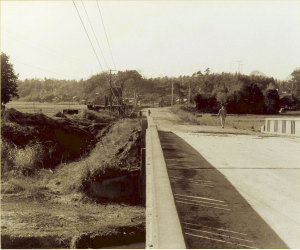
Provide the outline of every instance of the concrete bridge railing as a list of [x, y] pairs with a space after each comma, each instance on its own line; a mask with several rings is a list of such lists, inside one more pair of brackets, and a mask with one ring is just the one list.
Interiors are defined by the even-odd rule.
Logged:
[[300, 118], [287, 117], [284, 117], [280, 118], [265, 118], [265, 123], [261, 128], [261, 132], [265, 133], [276, 134], [285, 135], [296, 136], [300, 136]]
[[181, 227], [172, 192], [165, 161], [156, 126], [153, 121], [152, 117], [148, 116], [148, 127], [146, 131], [146, 248], [165, 249], [173, 249], [186, 248]]

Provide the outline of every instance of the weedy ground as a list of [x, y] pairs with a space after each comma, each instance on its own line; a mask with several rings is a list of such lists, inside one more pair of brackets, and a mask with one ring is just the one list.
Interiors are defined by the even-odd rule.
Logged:
[[[81, 128], [89, 131], [95, 140], [94, 144], [86, 149], [89, 153], [79, 154], [76, 158], [64, 159], [54, 166], [46, 167], [42, 160], [51, 153], [44, 142], [38, 139], [45, 138], [31, 133], [29, 124], [22, 128], [11, 121], [6, 120], [4, 126], [10, 126], [10, 130], [18, 134], [35, 135], [26, 144], [19, 145], [9, 138], [2, 135], [1, 151], [2, 163], [1, 174], [1, 240], [2, 248], [80, 248], [85, 247], [94, 248], [109, 247], [129, 244], [135, 242], [143, 242], [145, 237], [145, 207], [141, 204], [133, 204], [111, 201], [99, 202], [87, 193], [86, 186], [96, 178], [103, 177], [117, 176], [139, 170], [139, 150], [140, 130], [138, 121], [134, 119], [127, 119], [117, 120], [108, 112], [101, 114], [90, 111], [86, 111], [73, 118], [73, 122], [66, 120], [71, 127]], [[106, 123], [105, 127], [97, 125]]]
[[[200, 113], [194, 108], [186, 108], [182, 106], [172, 106], [171, 111], [179, 116], [182, 120], [196, 124], [200, 125], [209, 126], [220, 126], [220, 121], [215, 114]], [[226, 118], [226, 127], [237, 129], [247, 130], [254, 131], [260, 131], [260, 127], [264, 125], [264, 118], [268, 117], [265, 115], [238, 115], [228, 114]]]

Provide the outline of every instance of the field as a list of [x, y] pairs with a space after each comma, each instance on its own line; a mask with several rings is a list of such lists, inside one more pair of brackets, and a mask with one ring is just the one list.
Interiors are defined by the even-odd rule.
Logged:
[[49, 116], [53, 116], [60, 111], [62, 112], [63, 109], [73, 109], [86, 110], [87, 106], [72, 102], [62, 103], [47, 103], [31, 102], [27, 102], [13, 101], [7, 104], [6, 103], [6, 108], [13, 108], [21, 112], [28, 113], [42, 113]]
[[[242, 114], [227, 114], [226, 120], [225, 127], [228, 127], [236, 129], [241, 129], [255, 131], [260, 131], [261, 126], [264, 126], [264, 118], [277, 117], [281, 117], [300, 116], [300, 111], [290, 111], [285, 113], [276, 115], [264, 115]], [[200, 125], [209, 126], [220, 126], [220, 120], [218, 119], [216, 114], [199, 113], [193, 108], [187, 108], [183, 106], [173, 106], [171, 109], [173, 113], [177, 114], [183, 121], [190, 122]]]

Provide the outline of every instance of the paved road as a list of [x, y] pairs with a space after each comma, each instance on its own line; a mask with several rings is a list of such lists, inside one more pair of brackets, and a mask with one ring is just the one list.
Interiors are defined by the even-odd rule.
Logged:
[[300, 203], [300, 156], [300, 138], [295, 138], [263, 136], [250, 132], [246, 134], [237, 130], [184, 124], [165, 108], [150, 110], [155, 122], [158, 126], [161, 141], [176, 203], [188, 248], [300, 248], [300, 215], [299, 211]]

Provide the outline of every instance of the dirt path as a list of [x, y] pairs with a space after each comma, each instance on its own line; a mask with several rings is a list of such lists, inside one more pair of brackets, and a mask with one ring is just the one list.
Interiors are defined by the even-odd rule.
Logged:
[[299, 186], [300, 172], [300, 162], [298, 154], [300, 150], [300, 140], [296, 138], [262, 136], [256, 133], [239, 130], [205, 126], [188, 125], [179, 120], [165, 108], [161, 109], [152, 109], [152, 115], [159, 129], [168, 170], [176, 200], [176, 204], [180, 215], [188, 246], [194, 248], [246, 248], [250, 247], [261, 248], [300, 248], [300, 217], [298, 211], [300, 204]]

